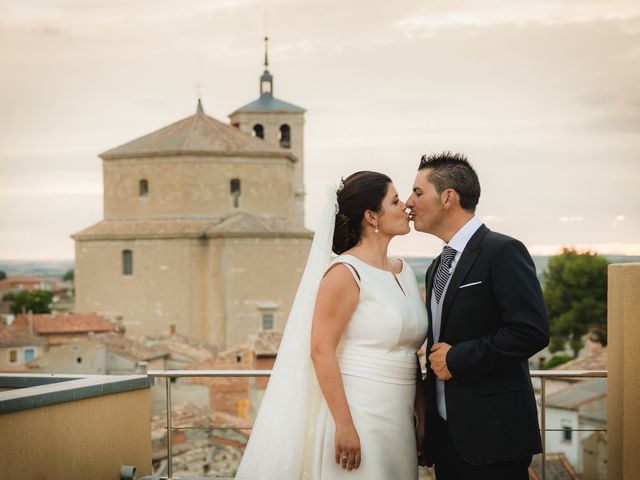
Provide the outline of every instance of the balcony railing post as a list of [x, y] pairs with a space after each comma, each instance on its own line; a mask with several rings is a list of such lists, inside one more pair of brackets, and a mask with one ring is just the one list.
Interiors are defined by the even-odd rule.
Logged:
[[169, 480], [172, 479], [172, 421], [171, 408], [172, 410], [171, 401], [171, 377], [167, 376], [166, 379], [166, 405], [167, 427], [167, 475]]
[[541, 468], [542, 480], [546, 480], [546, 430], [547, 432], [546, 423], [546, 415], [545, 382], [545, 377], [541, 377], [541, 411], [542, 447], [542, 453]]

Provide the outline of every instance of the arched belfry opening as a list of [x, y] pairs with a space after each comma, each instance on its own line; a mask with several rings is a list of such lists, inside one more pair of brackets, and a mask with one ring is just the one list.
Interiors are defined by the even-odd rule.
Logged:
[[263, 125], [258, 123], [253, 126], [253, 134], [256, 138], [257, 137], [264, 139], [264, 127]]
[[280, 126], [279, 139], [279, 143], [282, 148], [287, 148], [287, 149], [291, 147], [290, 130], [291, 130], [289, 125], [285, 124], [284, 124]]

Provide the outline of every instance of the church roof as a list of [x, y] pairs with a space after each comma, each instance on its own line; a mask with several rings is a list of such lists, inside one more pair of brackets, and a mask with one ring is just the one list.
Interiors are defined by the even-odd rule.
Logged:
[[236, 128], [215, 119], [205, 114], [199, 101], [197, 112], [191, 116], [105, 152], [99, 156], [104, 159], [114, 159], [138, 157], [186, 155], [245, 156], [276, 157], [285, 157], [296, 162], [296, 157], [289, 151], [252, 136]]
[[229, 115], [231, 116], [237, 113], [246, 112], [263, 112], [267, 111], [274, 112], [287, 112], [285, 113], [298, 112], [303, 113], [307, 110], [298, 106], [276, 98], [272, 94], [264, 93], [256, 100], [241, 107]]
[[270, 218], [265, 218], [245, 212], [237, 212], [223, 217], [196, 219], [113, 220], [104, 220], [72, 235], [74, 240], [141, 239], [198, 238], [233, 237], [281, 237], [312, 238], [313, 234], [309, 229], [290, 224], [286, 219]]

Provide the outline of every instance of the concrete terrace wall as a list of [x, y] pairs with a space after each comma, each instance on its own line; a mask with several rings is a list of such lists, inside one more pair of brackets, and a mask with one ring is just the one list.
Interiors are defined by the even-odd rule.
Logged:
[[[46, 385], [12, 390], [0, 393], [0, 431], [3, 439], [0, 451], [0, 463], [3, 479], [32, 479], [65, 480], [73, 479], [112, 480], [118, 477], [120, 465], [132, 465], [137, 467], [139, 476], [151, 473], [150, 394], [146, 377], [123, 377], [131, 380], [119, 382], [113, 377], [105, 377], [111, 379], [108, 384], [99, 380], [89, 380], [90, 385], [82, 378]], [[49, 402], [62, 395], [86, 397], [79, 400], [36, 406], [40, 401]], [[33, 396], [25, 395], [30, 390], [41, 393]], [[118, 392], [118, 384], [129, 384]], [[81, 384], [80, 388], [74, 388], [73, 384]], [[132, 388], [131, 381], [138, 383]], [[101, 391], [113, 392], [105, 395]]]
[[609, 349], [608, 368], [609, 372], [608, 395], [608, 478], [613, 479], [635, 480], [640, 478], [640, 323], [640, 263], [610, 265], [608, 276], [608, 341]]

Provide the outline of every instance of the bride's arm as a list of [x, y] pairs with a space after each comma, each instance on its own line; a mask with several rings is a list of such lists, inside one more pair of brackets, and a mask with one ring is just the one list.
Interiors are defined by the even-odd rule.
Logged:
[[[359, 290], [352, 275], [345, 265], [337, 265], [329, 271], [321, 282], [316, 301], [311, 338], [311, 355], [320, 387], [336, 425], [335, 452], [335, 461], [349, 470], [359, 467], [361, 458], [360, 441], [354, 424], [346, 397], [336, 354], [336, 349], [343, 333], [358, 303], [359, 297]], [[341, 458], [345, 453], [348, 457], [346, 461]]]

